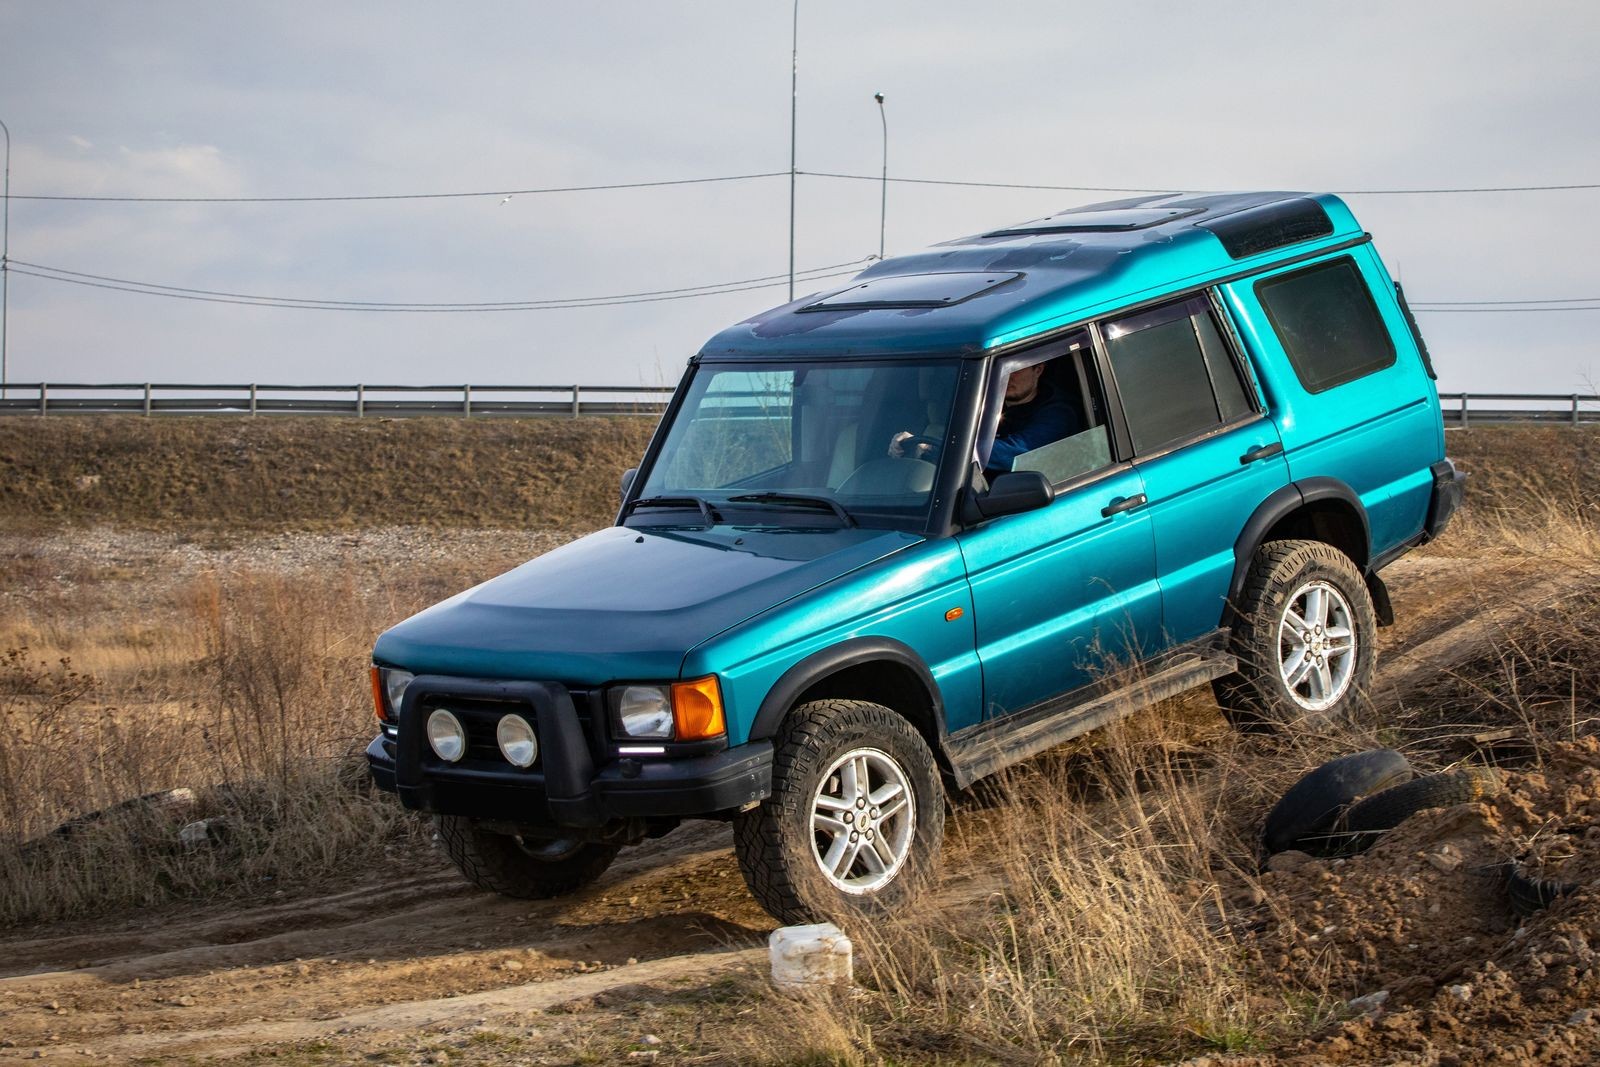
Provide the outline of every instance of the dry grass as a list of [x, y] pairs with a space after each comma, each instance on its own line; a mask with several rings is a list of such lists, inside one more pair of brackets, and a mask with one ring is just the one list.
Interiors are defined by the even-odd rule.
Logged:
[[[393, 805], [369, 796], [361, 753], [373, 730], [363, 671], [382, 611], [337, 582], [242, 574], [228, 582], [206, 577], [180, 589], [171, 618], [147, 628], [138, 655], [101, 658], [116, 667], [109, 682], [78, 671], [68, 659], [49, 664], [16, 646], [0, 658], [0, 924], [68, 916], [116, 905], [141, 905], [219, 893], [275, 889], [380, 862], [385, 851], [415, 841], [411, 822]], [[212, 846], [187, 850], [178, 844], [178, 827], [203, 818], [218, 819]], [[166, 807], [126, 801], [177, 787], [194, 790], [194, 803]]]
[[157, 418], [117, 417], [0, 418], [0, 528], [28, 530], [105, 522], [168, 529], [318, 529], [400, 524], [453, 527], [590, 528], [609, 522], [616, 511], [618, 476], [638, 461], [656, 420], [651, 417], [513, 420], [301, 418]]

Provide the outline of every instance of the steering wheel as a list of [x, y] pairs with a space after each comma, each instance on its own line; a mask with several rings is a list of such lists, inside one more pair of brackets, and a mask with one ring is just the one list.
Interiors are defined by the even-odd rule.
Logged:
[[[900, 458], [928, 460], [937, 455], [943, 443], [942, 439], [927, 435], [913, 435], [902, 439], [898, 443], [902, 453]], [[925, 445], [927, 449], [927, 455], [920, 455], [919, 452]]]

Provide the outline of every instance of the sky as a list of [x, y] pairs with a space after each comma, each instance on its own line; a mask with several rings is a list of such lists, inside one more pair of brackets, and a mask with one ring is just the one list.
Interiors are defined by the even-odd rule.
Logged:
[[[8, 367], [10, 381], [202, 381], [672, 385], [699, 346], [722, 327], [786, 300], [788, 285], [680, 299], [552, 310], [425, 314], [289, 309], [163, 298], [31, 277], [25, 264], [188, 289], [333, 301], [471, 303], [602, 297], [782, 276], [788, 271], [791, 0], [410, 3], [0, 0], [0, 118], [11, 130]], [[797, 156], [800, 171], [878, 175], [885, 141], [874, 92], [884, 92], [890, 177], [1127, 188], [1341, 190], [1414, 302], [1600, 298], [1600, 190], [1380, 196], [1358, 190], [1600, 183], [1600, 7], [1583, 3], [1160, 3], [799, 0]], [[1599, 311], [1421, 314], [1445, 391], [1600, 391]], [[891, 183], [884, 236], [888, 255], [1123, 194]], [[797, 181], [796, 269], [863, 262], [879, 250], [880, 184], [802, 174]], [[172, 204], [45, 201], [30, 196], [255, 197], [397, 195], [661, 181], [764, 173], [777, 177], [641, 189], [369, 202]], [[840, 278], [798, 284], [799, 295], [846, 283]]]

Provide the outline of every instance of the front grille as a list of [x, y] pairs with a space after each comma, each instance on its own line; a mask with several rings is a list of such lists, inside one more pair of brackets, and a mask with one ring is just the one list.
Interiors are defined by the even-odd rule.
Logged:
[[[475, 769], [522, 770], [538, 773], [543, 772], [543, 751], [530, 769], [513, 768], [500, 753], [496, 733], [500, 718], [509, 713], [519, 714], [538, 730], [539, 726], [534, 709], [526, 703], [497, 701], [440, 695], [426, 699], [420, 710], [424, 716], [438, 708], [444, 708], [455, 714], [466, 730], [468, 741], [466, 754], [456, 764], [443, 764], [425, 744], [424, 759], [432, 768], [467, 767]], [[604, 741], [597, 735], [596, 722], [591, 712], [592, 695], [589, 691], [570, 690], [576, 714], [592, 755]]]

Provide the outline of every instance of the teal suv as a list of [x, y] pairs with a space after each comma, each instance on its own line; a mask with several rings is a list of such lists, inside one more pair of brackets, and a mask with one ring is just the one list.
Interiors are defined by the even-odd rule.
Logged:
[[1374, 673], [1375, 628], [1393, 620], [1381, 569], [1442, 531], [1462, 497], [1462, 479], [1448, 459], [1428, 350], [1366, 232], [1333, 195], [1255, 193], [1139, 198], [1080, 208], [880, 262], [845, 285], [754, 316], [718, 334], [692, 360], [638, 468], [624, 474], [616, 523], [416, 615], [378, 638], [372, 680], [382, 730], [367, 750], [374, 779], [408, 808], [436, 815], [442, 842], [467, 878], [482, 887], [529, 898], [568, 892], [598, 877], [623, 846], [667, 833], [686, 818], [729, 820], [747, 885], [773, 915], [788, 922], [902, 906], [937, 864], [947, 792], [1186, 688], [1207, 684], [1237, 722], [1280, 725], [1341, 714], [1361, 698]]

